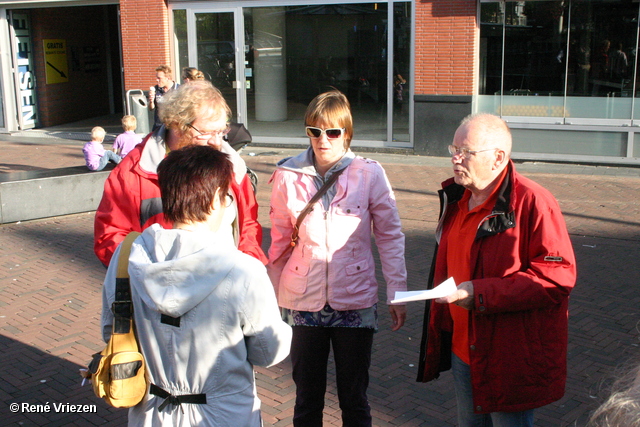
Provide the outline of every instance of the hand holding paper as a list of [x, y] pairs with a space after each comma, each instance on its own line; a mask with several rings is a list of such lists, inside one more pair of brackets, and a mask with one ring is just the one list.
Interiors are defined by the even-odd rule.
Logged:
[[413, 301], [417, 301], [445, 297], [457, 291], [457, 287], [452, 276], [439, 285], [430, 290], [399, 292], [395, 292], [395, 299], [390, 302], [392, 303], [401, 303]]

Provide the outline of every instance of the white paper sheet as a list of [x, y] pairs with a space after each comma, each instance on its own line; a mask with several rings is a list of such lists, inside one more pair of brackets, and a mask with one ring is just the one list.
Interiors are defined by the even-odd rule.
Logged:
[[444, 297], [453, 293], [458, 289], [452, 276], [439, 285], [430, 290], [399, 292], [395, 292], [395, 299], [390, 302], [392, 303], [399, 303], [431, 299]]

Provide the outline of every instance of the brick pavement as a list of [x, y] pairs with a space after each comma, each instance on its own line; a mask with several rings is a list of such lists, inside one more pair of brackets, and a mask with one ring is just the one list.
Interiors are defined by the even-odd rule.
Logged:
[[[99, 335], [100, 285], [105, 271], [92, 253], [92, 213], [87, 213], [0, 226], [0, 339], [2, 343], [0, 359], [0, 414], [4, 425], [41, 426], [125, 425], [126, 411], [108, 408], [94, 397], [88, 387], [80, 388], [77, 372], [102, 345]], [[640, 232], [640, 170], [526, 164], [517, 166], [519, 170], [551, 190], [559, 200], [565, 214], [578, 260], [579, 279], [570, 303], [569, 378], [565, 398], [537, 411], [536, 426], [582, 426], [593, 408], [600, 402], [615, 368], [630, 359], [640, 357], [639, 344], [640, 297], [637, 291]], [[455, 400], [450, 372], [433, 383], [421, 384], [415, 382], [423, 303], [411, 303], [408, 323], [398, 332], [390, 333], [388, 317], [382, 309], [380, 332], [375, 337], [369, 394], [376, 426], [455, 426]], [[410, 289], [423, 289], [433, 249], [433, 233], [438, 210], [436, 192], [439, 182], [451, 174], [446, 160], [392, 155], [371, 155], [375, 158], [381, 157], [395, 190], [407, 240], [406, 252]], [[289, 362], [285, 362], [268, 369], [258, 368], [256, 374], [265, 426], [291, 426], [294, 394]], [[7, 170], [32, 167], [47, 168], [77, 165], [77, 151], [80, 143], [59, 142], [36, 147], [47, 152], [47, 162], [32, 159], [33, 144], [14, 150], [9, 162], [3, 145], [0, 167], [11, 164]], [[259, 175], [260, 220], [265, 229], [265, 249], [269, 242], [268, 198], [270, 189], [266, 183], [275, 163], [283, 154], [280, 150], [254, 149], [258, 156], [245, 156], [248, 163]], [[85, 414], [55, 413], [10, 413], [9, 403], [47, 404], [96, 404], [96, 412]], [[341, 426], [332, 367], [330, 363], [330, 379], [326, 397], [325, 426]]]

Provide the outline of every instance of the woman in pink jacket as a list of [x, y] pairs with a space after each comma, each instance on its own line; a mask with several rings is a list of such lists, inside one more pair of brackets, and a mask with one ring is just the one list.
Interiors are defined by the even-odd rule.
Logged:
[[[377, 298], [378, 290], [371, 244], [371, 232], [375, 236], [387, 289], [387, 305], [397, 292], [406, 290], [406, 270], [404, 256], [404, 239], [393, 193], [383, 168], [376, 162], [355, 155], [349, 148], [353, 132], [353, 125], [349, 102], [340, 91], [331, 91], [317, 96], [308, 107], [305, 118], [307, 135], [310, 139], [310, 148], [297, 156], [280, 161], [271, 179], [273, 185], [270, 216], [272, 225], [268, 270], [285, 320], [294, 328], [291, 353], [296, 394], [293, 425], [309, 427], [322, 426], [328, 355], [332, 345], [336, 367], [338, 394], [344, 426], [371, 426], [370, 409], [366, 395], [373, 337], [378, 327]], [[300, 225], [297, 243], [291, 252], [292, 233], [298, 217], [313, 196], [337, 172], [339, 178], [316, 203]], [[394, 332], [404, 324], [406, 314], [405, 305], [389, 305]]]

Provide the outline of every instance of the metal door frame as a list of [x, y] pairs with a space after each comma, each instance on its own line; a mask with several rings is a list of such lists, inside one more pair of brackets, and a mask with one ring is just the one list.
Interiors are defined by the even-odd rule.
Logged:
[[244, 36], [244, 20], [242, 7], [213, 8], [209, 7], [192, 7], [186, 8], [187, 32], [188, 57], [190, 64], [198, 64], [197, 51], [196, 22], [196, 14], [207, 13], [232, 13], [234, 20], [235, 66], [235, 79], [232, 86], [236, 89], [237, 116], [235, 120], [240, 123], [245, 123], [247, 116], [247, 111], [246, 88], [244, 47], [245, 43]]

